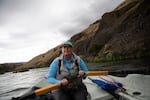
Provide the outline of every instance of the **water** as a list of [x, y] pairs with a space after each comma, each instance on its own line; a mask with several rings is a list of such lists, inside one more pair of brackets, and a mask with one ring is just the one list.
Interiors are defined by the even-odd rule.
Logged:
[[48, 68], [39, 68], [37, 69], [32, 69], [26, 72], [17, 73], [13, 73], [11, 72], [0, 75], [0, 100], [10, 100], [12, 96], [13, 97], [16, 97], [21, 95], [27, 91], [27, 89], [33, 86], [40, 81], [40, 79], [46, 76], [47, 74]]
[[[3, 74], [0, 75], [0, 100], [9, 100], [13, 97], [17, 97], [22, 95], [23, 94], [27, 91], [27, 89], [32, 87], [40, 81], [43, 77], [47, 76], [48, 68], [39, 68], [37, 69], [32, 69], [26, 72], [16, 73], [15, 73], [10, 72]], [[87, 63], [89, 70], [107, 70], [114, 71], [129, 70], [140, 69], [138, 70], [145, 69], [150, 69], [150, 62], [148, 61], [134, 60], [130, 61], [116, 62], [98, 63]]]

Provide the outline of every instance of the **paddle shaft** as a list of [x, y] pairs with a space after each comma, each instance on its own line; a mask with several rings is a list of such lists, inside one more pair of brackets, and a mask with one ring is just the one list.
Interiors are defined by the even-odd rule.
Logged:
[[89, 76], [93, 76], [104, 75], [108, 75], [109, 73], [109, 71], [89, 71], [85, 73], [87, 74], [85, 75]]
[[45, 87], [35, 90], [35, 91], [36, 96], [38, 96], [44, 93], [46, 93], [52, 90], [59, 88], [61, 85], [62, 84], [51, 84], [53, 85], [49, 85]]
[[129, 70], [115, 71], [90, 71], [86, 72], [87, 77], [88, 76], [92, 76], [105, 75], [120, 75], [118, 74], [122, 75], [133, 74], [149, 74], [150, 72], [150, 70], [145, 69], [141, 69], [139, 70]]

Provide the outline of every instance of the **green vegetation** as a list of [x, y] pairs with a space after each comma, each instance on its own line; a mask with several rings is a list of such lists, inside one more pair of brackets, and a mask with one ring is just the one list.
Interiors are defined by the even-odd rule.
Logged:
[[134, 54], [122, 55], [115, 56], [111, 53], [108, 53], [107, 55], [103, 57], [95, 56], [93, 60], [93, 62], [103, 62], [116, 61], [126, 60], [135, 59], [139, 59], [147, 57], [150, 57], [150, 52], [145, 53], [139, 52], [138, 52]]
[[106, 61], [113, 61], [113, 54], [112, 53], [108, 53], [106, 56]]
[[96, 56], [97, 55], [99, 51], [104, 45], [96, 44], [92, 44], [89, 48], [89, 53], [90, 53], [94, 56]]
[[42, 68], [50, 66], [49, 65], [49, 63], [43, 63], [38, 65], [37, 64], [36, 68]]
[[96, 58], [95, 56], [93, 62], [97, 62], [95, 63], [102, 62], [106, 62], [105, 58], [96, 56]]
[[6, 72], [0, 71], [0, 74], [4, 74]]
[[20, 68], [15, 70], [14, 69], [13, 73], [23, 72], [28, 71], [30, 70], [27, 68]]

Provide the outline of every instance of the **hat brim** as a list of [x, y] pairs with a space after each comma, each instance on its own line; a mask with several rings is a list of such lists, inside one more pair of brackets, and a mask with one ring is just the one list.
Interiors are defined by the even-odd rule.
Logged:
[[72, 47], [74, 46], [67, 44], [63, 44], [63, 48], [65, 46]]

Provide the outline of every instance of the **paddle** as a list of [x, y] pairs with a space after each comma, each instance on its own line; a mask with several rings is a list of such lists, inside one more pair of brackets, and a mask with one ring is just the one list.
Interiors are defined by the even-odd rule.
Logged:
[[[50, 85], [49, 85], [45, 87], [41, 88], [29, 93], [24, 95], [20, 97], [13, 97], [12, 100], [24, 100], [29, 97], [38, 96], [48, 92], [55, 89], [59, 88], [61, 85], [62, 84], [52, 84]], [[134, 70], [130, 71], [90, 71], [86, 72], [86, 75], [89, 76], [93, 76], [104, 75], [108, 75], [121, 74], [121, 73], [126, 74], [137, 73], [141, 74], [142, 72], [142, 74], [146, 72], [145, 71], [147, 72], [147, 70], [139, 70], [141, 71], [137, 70]]]
[[47, 86], [36, 90], [28, 93], [19, 97], [14, 97], [10, 100], [24, 100], [30, 97], [38, 96], [48, 92], [55, 89], [59, 88], [61, 85], [62, 84], [52, 84]]
[[115, 75], [119, 76], [117, 75], [121, 76], [119, 75], [124, 76], [130, 74], [150, 74], [150, 70], [146, 69], [139, 69], [141, 70], [137, 69], [139, 70], [129, 70], [115, 71], [90, 71], [86, 72], [87, 77], [88, 76], [92, 76], [105, 75], [114, 75], [117, 76]]

